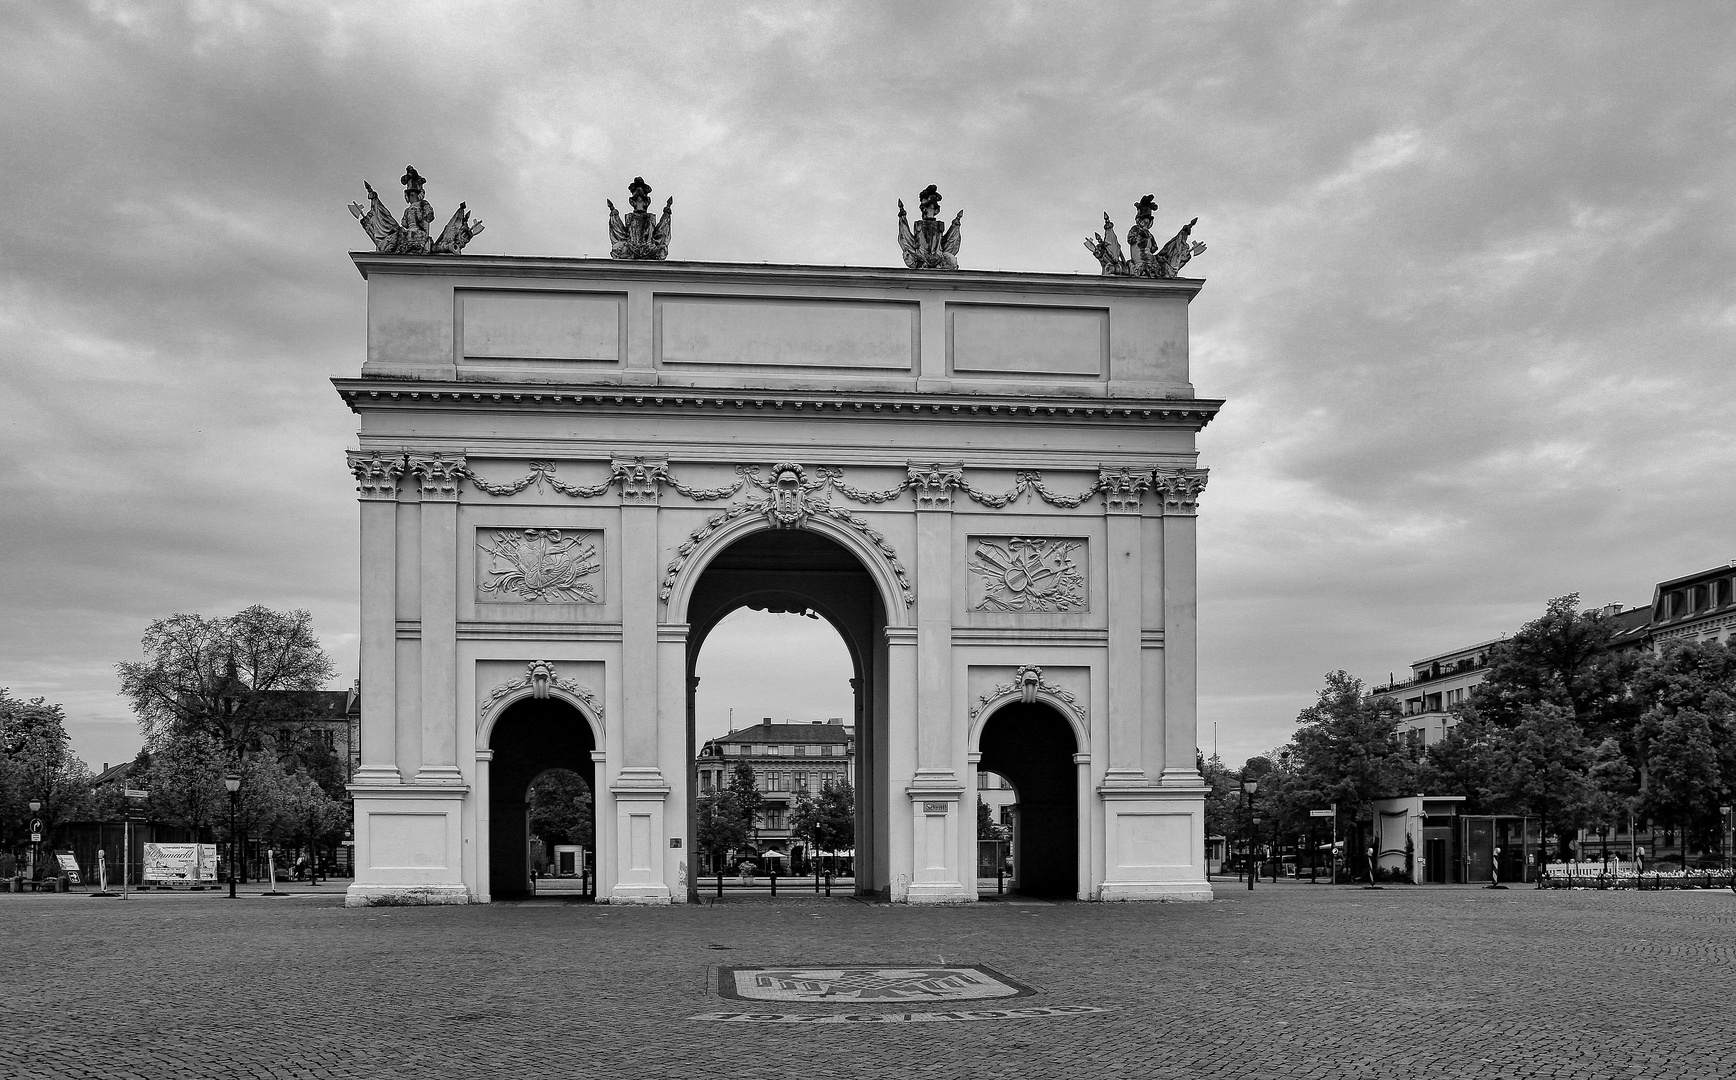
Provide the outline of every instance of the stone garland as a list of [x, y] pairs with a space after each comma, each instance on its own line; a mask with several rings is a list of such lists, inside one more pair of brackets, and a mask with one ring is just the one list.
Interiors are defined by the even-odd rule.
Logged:
[[969, 710], [969, 717], [973, 722], [991, 702], [1002, 697], [1018, 693], [1026, 703], [1034, 702], [1039, 691], [1065, 703], [1073, 712], [1082, 725], [1087, 723], [1087, 714], [1072, 692], [1042, 680], [1042, 667], [1034, 665], [1023, 665], [1017, 669], [1014, 683], [995, 685], [981, 695]]

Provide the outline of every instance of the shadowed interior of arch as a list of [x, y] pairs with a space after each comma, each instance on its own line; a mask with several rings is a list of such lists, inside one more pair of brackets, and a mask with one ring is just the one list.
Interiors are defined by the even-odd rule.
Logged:
[[[857, 795], [856, 848], [857, 892], [880, 892], [886, 885], [876, 867], [884, 866], [884, 827], [875, 825], [884, 809], [876, 804], [874, 789], [884, 752], [884, 662], [886, 621], [880, 593], [872, 576], [851, 551], [812, 531], [780, 529], [755, 532], [732, 543], [707, 565], [695, 584], [688, 606], [688, 748], [689, 774], [688, 836], [696, 836], [696, 804], [701, 792], [695, 762], [699, 742], [695, 727], [695, 681], [699, 657], [709, 635], [726, 616], [743, 607], [775, 612], [811, 612], [835, 630], [849, 654], [853, 677], [854, 710], [845, 722], [855, 726], [856, 770], [851, 779]], [[698, 877], [688, 872], [688, 899], [698, 899]], [[768, 657], [768, 671], [773, 678], [783, 657]], [[738, 728], [758, 718], [741, 718]], [[789, 719], [813, 718], [791, 714]]]
[[575, 707], [557, 699], [524, 699], [509, 706], [490, 732], [489, 829], [490, 897], [496, 900], [521, 898], [530, 894], [528, 792], [537, 777], [553, 769], [569, 770], [581, 777], [594, 793], [596, 786], [591, 752], [596, 748], [591, 726]]
[[980, 770], [999, 774], [1012, 784], [1016, 792], [1014, 835], [1015, 890], [1031, 896], [1076, 897], [1078, 890], [1078, 770], [1073, 758], [1078, 751], [1075, 735], [1067, 720], [1049, 704], [1013, 702], [998, 709], [986, 719], [979, 743]]

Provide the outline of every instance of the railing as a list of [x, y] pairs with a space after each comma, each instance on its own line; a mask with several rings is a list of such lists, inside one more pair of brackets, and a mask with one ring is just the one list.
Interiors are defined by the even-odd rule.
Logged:
[[1647, 891], [1691, 889], [1736, 889], [1736, 870], [1696, 870], [1641, 872], [1631, 869], [1604, 870], [1597, 864], [1574, 864], [1566, 867], [1557, 865], [1546, 869], [1537, 879], [1536, 887], [1540, 889], [1627, 889]]

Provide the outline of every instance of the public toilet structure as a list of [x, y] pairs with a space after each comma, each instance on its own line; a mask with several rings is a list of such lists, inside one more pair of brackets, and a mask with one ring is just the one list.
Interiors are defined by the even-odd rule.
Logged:
[[837, 629], [854, 660], [858, 892], [894, 902], [944, 903], [976, 900], [976, 779], [979, 768], [1005, 776], [1018, 791], [1014, 847], [1024, 892], [1094, 900], [1207, 900], [1203, 782], [1196, 768], [1196, 503], [1205, 483], [1194, 440], [1222, 402], [1196, 398], [1188, 374], [1188, 306], [1201, 281], [1015, 273], [490, 256], [354, 254], [368, 287], [366, 357], [360, 376], [333, 382], [360, 420], [359, 450], [350, 453], [361, 513], [361, 747], [354, 783], [356, 872], [349, 903], [471, 903], [526, 893], [527, 786], [550, 767], [578, 771], [595, 792], [597, 900], [660, 904], [694, 899], [694, 664], [708, 631], [737, 607], [816, 613]]

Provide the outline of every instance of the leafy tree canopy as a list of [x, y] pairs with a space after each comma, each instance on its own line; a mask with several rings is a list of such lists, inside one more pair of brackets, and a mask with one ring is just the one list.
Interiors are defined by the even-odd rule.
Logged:
[[544, 773], [536, 778], [530, 789], [530, 831], [549, 843], [579, 845], [589, 848], [594, 845], [593, 798], [590, 787], [580, 775], [569, 770], [557, 769]]

